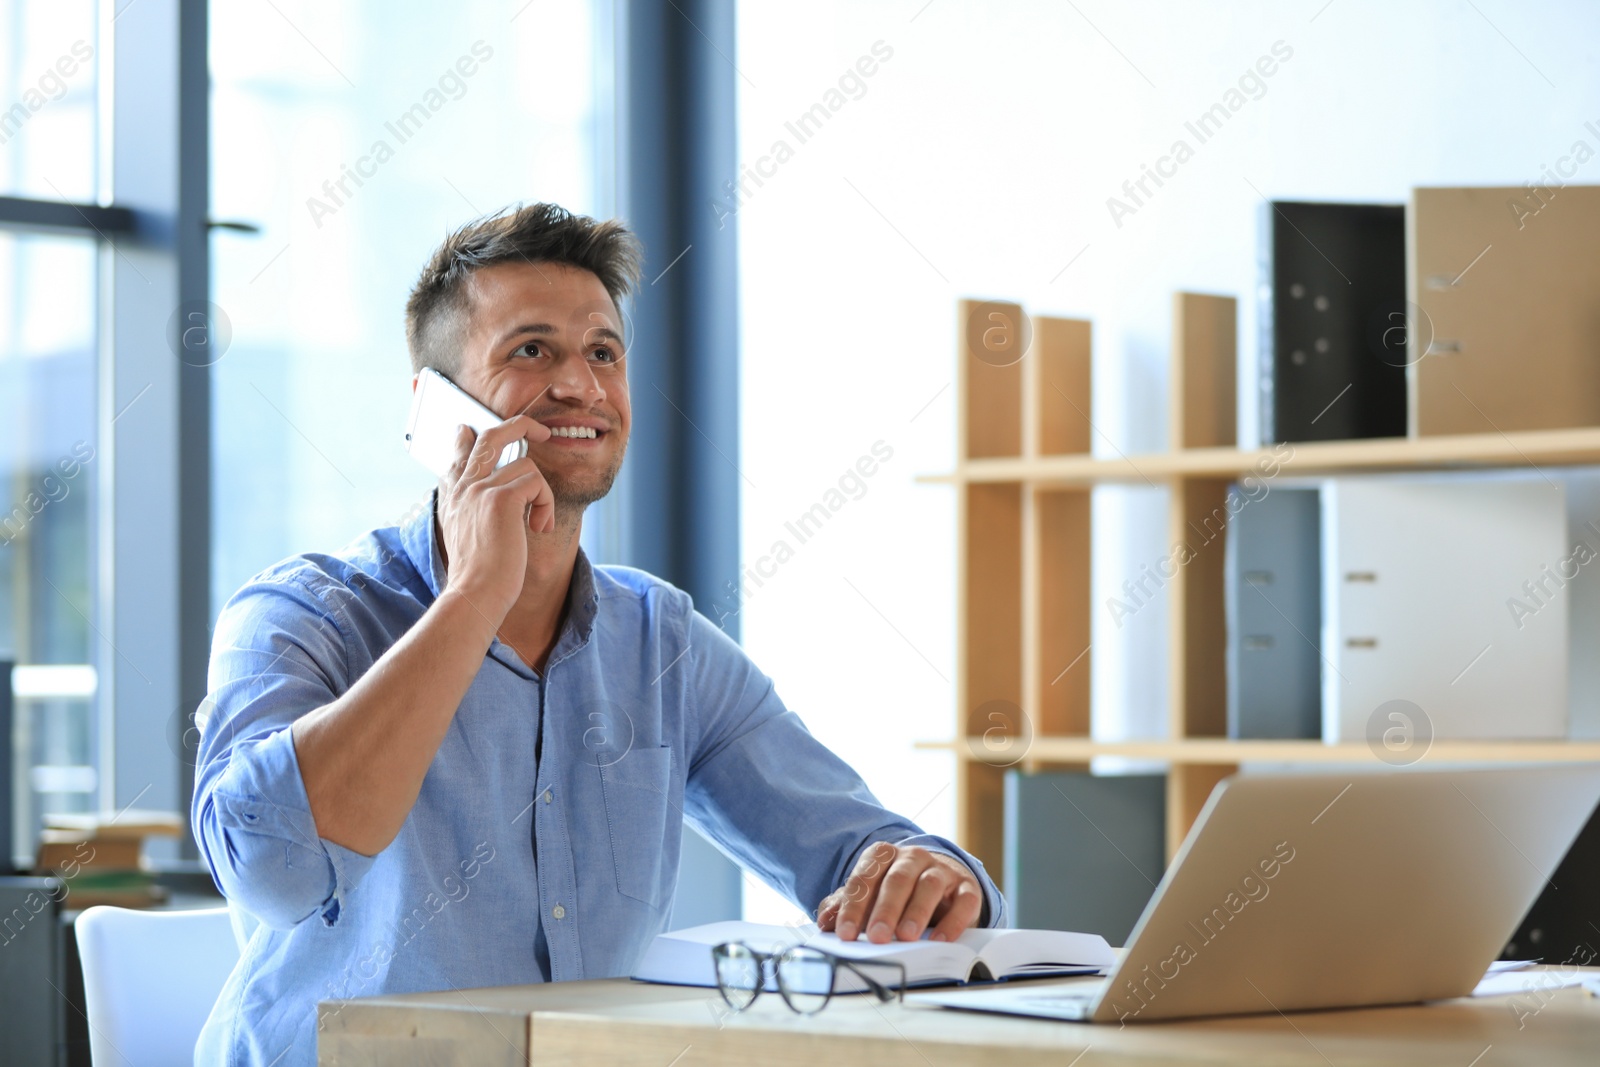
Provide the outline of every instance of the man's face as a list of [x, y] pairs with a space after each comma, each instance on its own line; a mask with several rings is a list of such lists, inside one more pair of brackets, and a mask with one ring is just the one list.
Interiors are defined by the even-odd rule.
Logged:
[[[550, 486], [558, 505], [586, 506], [607, 494], [620, 468], [629, 436], [631, 417], [621, 316], [603, 284], [593, 273], [560, 263], [502, 263], [475, 271], [467, 282], [469, 317], [455, 383], [505, 419], [521, 412], [557, 432], [547, 442], [531, 443], [529, 453]], [[560, 436], [579, 427], [593, 428], [596, 436]]]

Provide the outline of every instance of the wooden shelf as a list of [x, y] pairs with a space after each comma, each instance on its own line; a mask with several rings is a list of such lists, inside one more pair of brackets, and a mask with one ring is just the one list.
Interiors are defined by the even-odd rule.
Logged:
[[[1331, 745], [1316, 741], [1230, 741], [1224, 736], [1227, 697], [1225, 552], [1229, 486], [1249, 475], [1265, 480], [1350, 473], [1600, 465], [1600, 426], [1500, 432], [1490, 422], [1483, 433], [1236, 447], [1237, 301], [1221, 294], [1174, 293], [1166, 428], [1170, 451], [1106, 458], [1091, 454], [1108, 443], [1092, 423], [1092, 324], [1086, 320], [1029, 316], [1014, 302], [967, 300], [959, 304], [955, 470], [915, 479], [956, 488], [957, 606], [956, 721], [951, 742], [919, 744], [957, 755], [957, 839], [1000, 877], [1005, 867], [1005, 766], [984, 758], [982, 737], [1011, 739], [1022, 771], [1085, 769], [1096, 756], [1165, 762], [1167, 855], [1172, 857], [1216, 783], [1243, 763], [1388, 766], [1363, 743]], [[1166, 543], [1188, 549], [1174, 573], [1160, 583], [1167, 608], [1167, 740], [1107, 743], [1090, 740], [1093, 614], [1093, 487], [1105, 483], [1168, 489]], [[1600, 742], [1439, 742], [1423, 757], [1426, 764], [1600, 761]]]
[[1282, 463], [1279, 476], [1317, 475], [1336, 472], [1481, 467], [1600, 465], [1600, 427], [1508, 433], [1304, 443], [1249, 450], [1227, 447], [1195, 448], [1110, 459], [1081, 455], [970, 459], [951, 472], [918, 476], [916, 481], [929, 484], [1025, 483], [1038, 487], [1080, 487], [1103, 483], [1155, 483], [1176, 478], [1234, 476], [1263, 470], [1262, 464]]
[[[1082, 764], [1095, 757], [1109, 756], [1169, 762], [1184, 765], [1234, 765], [1246, 762], [1301, 764], [1353, 763], [1385, 766], [1364, 743], [1328, 744], [1314, 740], [1230, 740], [1226, 738], [1196, 738], [1102, 743], [1086, 737], [1034, 737], [1021, 762]], [[1535, 762], [1600, 762], [1600, 741], [1439, 741], [1435, 741], [1420, 762], [1426, 765], [1460, 762], [1499, 764]], [[951, 750], [963, 761], [984, 763], [974, 752], [980, 751], [984, 739], [975, 736], [967, 741], [918, 742], [917, 749]]]

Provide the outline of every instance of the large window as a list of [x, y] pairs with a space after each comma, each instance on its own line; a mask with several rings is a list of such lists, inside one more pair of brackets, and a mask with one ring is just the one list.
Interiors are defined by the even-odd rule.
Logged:
[[[31, 853], [41, 812], [90, 810], [98, 803], [97, 662], [114, 652], [96, 633], [97, 427], [98, 276], [102, 245], [87, 226], [81, 233], [0, 227], [0, 659], [18, 664], [10, 680], [14, 694], [12, 839], [17, 860]], [[51, 200], [92, 200], [98, 185], [96, 22], [94, 3], [0, 0], [0, 195]]]
[[[553, 200], [580, 212], [603, 213], [613, 196], [596, 160], [611, 151], [609, 72], [611, 3], [426, 5], [212, 4], [210, 9], [211, 277], [209, 427], [196, 432], [191, 360], [167, 351], [184, 253], [172, 243], [174, 212], [194, 219], [204, 186], [186, 185], [170, 168], [176, 142], [193, 135], [172, 92], [170, 56], [149, 85], [140, 70], [178, 32], [173, 10], [87, 0], [0, 0], [0, 661], [15, 661], [13, 857], [26, 864], [43, 811], [185, 804], [178, 768], [192, 701], [177, 691], [203, 635], [179, 628], [196, 614], [179, 587], [195, 560], [183, 552], [185, 447], [211, 448], [211, 615], [251, 574], [294, 552], [335, 549], [363, 530], [400, 519], [431, 484], [400, 446], [410, 378], [402, 325], [403, 299], [428, 253], [451, 227], [516, 201]], [[188, 37], [178, 67], [191, 76], [202, 64]]]
[[16, 842], [27, 851], [39, 812], [82, 810], [93, 805], [97, 784], [92, 696], [96, 687], [95, 657], [101, 650], [93, 635], [94, 592], [95, 380], [95, 244], [84, 238], [23, 236], [0, 232], [0, 441], [0, 604], [0, 656], [18, 663], [12, 685], [18, 701], [15, 725]]
[[96, 198], [100, 176], [96, 163], [99, 152], [97, 34], [97, 4], [92, 0], [0, 0], [0, 137], [0, 195], [61, 200], [90, 201]]
[[401, 436], [411, 393], [403, 324], [404, 301], [427, 256], [449, 230], [476, 216], [519, 201], [551, 200], [583, 214], [601, 210], [595, 156], [609, 138], [607, 99], [595, 86], [596, 16], [607, 4], [336, 5], [280, 0], [275, 4], [213, 4], [211, 40], [214, 215], [259, 226], [256, 235], [217, 229], [213, 239], [214, 300], [231, 326], [231, 341], [218, 355], [213, 374], [213, 599], [217, 608], [254, 573], [293, 553], [335, 550], [367, 529], [400, 521], [434, 482], [403, 450]]

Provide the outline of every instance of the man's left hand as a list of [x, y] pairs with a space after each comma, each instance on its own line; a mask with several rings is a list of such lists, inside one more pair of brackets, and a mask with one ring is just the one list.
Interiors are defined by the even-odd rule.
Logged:
[[844, 886], [822, 900], [816, 921], [822, 931], [835, 931], [843, 940], [854, 940], [864, 930], [870, 942], [882, 944], [897, 938], [904, 941], [918, 940], [929, 926], [933, 925], [932, 941], [951, 941], [979, 920], [985, 900], [983, 890], [969, 867], [950, 855], [914, 846], [904, 847], [878, 841], [864, 852]]

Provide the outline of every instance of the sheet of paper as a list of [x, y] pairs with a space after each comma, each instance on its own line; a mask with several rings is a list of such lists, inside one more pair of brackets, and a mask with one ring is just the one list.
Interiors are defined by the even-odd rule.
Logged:
[[1491, 963], [1487, 970], [1486, 975], [1494, 975], [1502, 972], [1520, 970], [1531, 966], [1540, 961], [1534, 960], [1498, 960]]
[[1480, 997], [1540, 993], [1582, 984], [1586, 978], [1593, 979], [1595, 974], [1574, 968], [1555, 968], [1546, 970], [1522, 970], [1490, 972], [1477, 986], [1471, 995]]
[[1029, 982], [996, 984], [945, 991], [906, 994], [906, 1004], [914, 1006], [949, 1008], [1075, 1021], [1081, 1021], [1087, 1017], [1095, 995], [1104, 984], [1104, 979], [1043, 983]]

